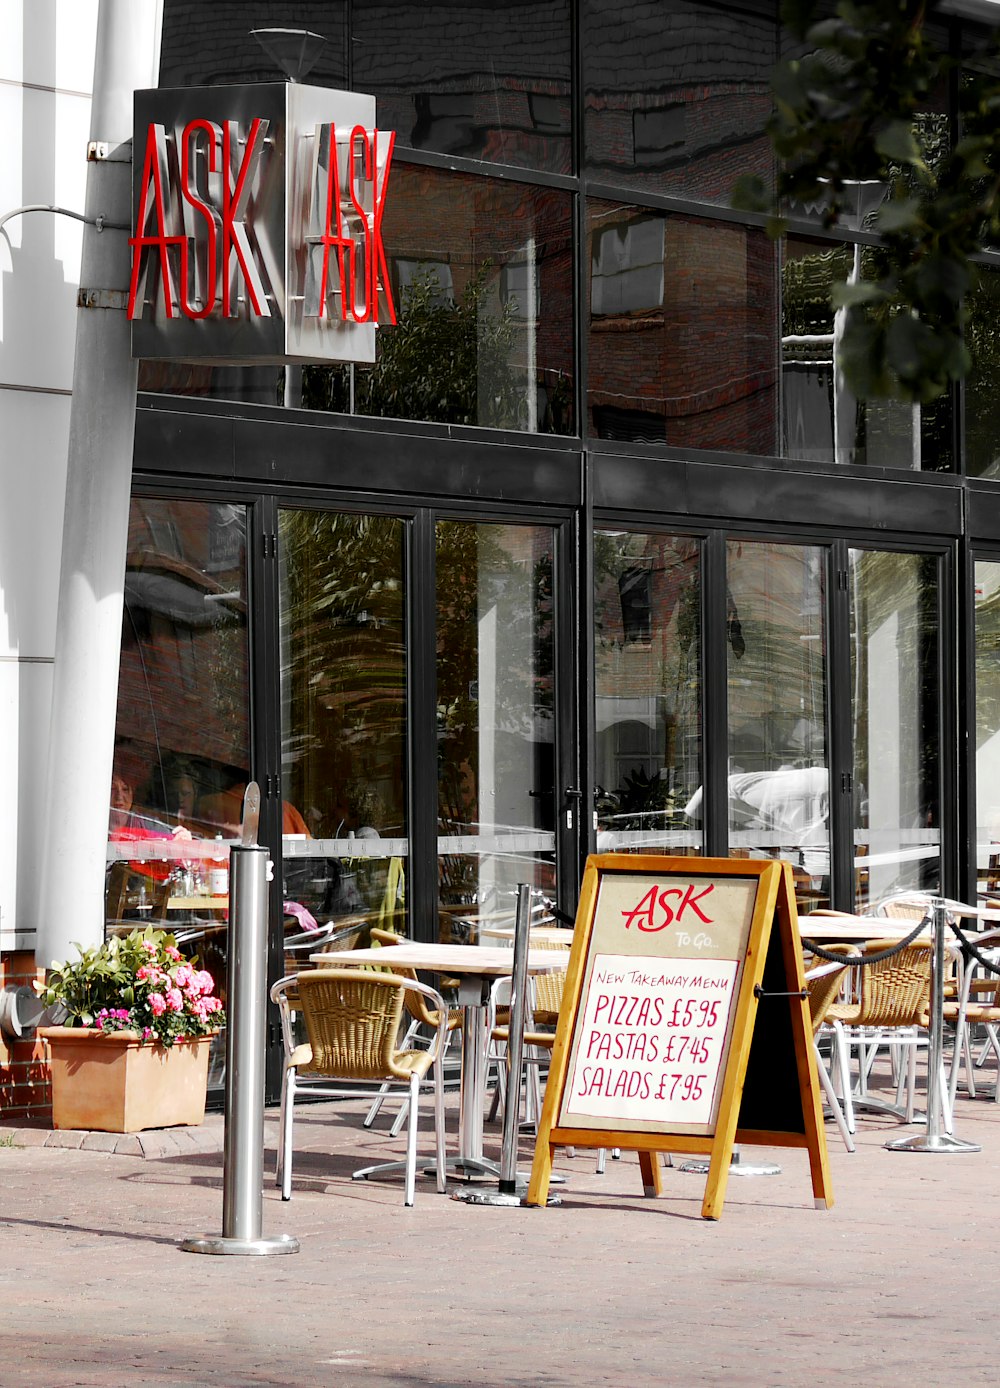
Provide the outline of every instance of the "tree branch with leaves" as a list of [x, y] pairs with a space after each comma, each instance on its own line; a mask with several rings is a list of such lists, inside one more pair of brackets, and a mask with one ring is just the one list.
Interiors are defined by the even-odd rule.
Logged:
[[[861, 274], [834, 286], [834, 307], [844, 311], [838, 363], [848, 386], [858, 398], [892, 397], [926, 403], [942, 395], [969, 372], [966, 301], [976, 255], [1000, 239], [1000, 79], [984, 64], [967, 60], [960, 70], [955, 59], [936, 45], [927, 28], [937, 6], [930, 0], [837, 1], [833, 13], [815, 0], [785, 0], [781, 15], [800, 52], [777, 65], [772, 84], [776, 105], [767, 129], [780, 165], [773, 190], [758, 178], [742, 178], [734, 188], [733, 206], [768, 214], [771, 234], [780, 235], [796, 204], [819, 207], [825, 228], [844, 227], [859, 203], [858, 188], [880, 184], [883, 195], [863, 228], [879, 235], [878, 243], [865, 248]], [[954, 136], [937, 110], [939, 93], [955, 76], [960, 128]], [[982, 57], [996, 53], [993, 41]]]

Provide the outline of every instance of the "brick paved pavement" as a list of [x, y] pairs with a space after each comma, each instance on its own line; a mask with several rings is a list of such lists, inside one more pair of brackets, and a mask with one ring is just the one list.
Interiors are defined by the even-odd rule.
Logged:
[[6, 1131], [20, 1146], [0, 1146], [0, 1388], [200, 1388], [318, 1384], [349, 1388], [450, 1388], [470, 1384], [557, 1388], [598, 1385], [910, 1385], [993, 1384], [997, 1352], [991, 1286], [999, 1221], [994, 1209], [1000, 1187], [1000, 1107], [983, 1098], [959, 1101], [958, 1132], [983, 1144], [981, 1155], [923, 1156], [888, 1153], [881, 1144], [901, 1131], [892, 1120], [862, 1118], [857, 1153], [851, 1157], [828, 1127], [836, 1207], [815, 1211], [803, 1154], [774, 1151], [781, 1175], [731, 1179], [723, 1218], [715, 1225], [699, 1219], [704, 1177], [667, 1170], [662, 1200], [642, 1200], [636, 1159], [628, 1154], [599, 1178], [589, 1153], [557, 1163], [572, 1176], [558, 1209], [479, 1208], [441, 1197], [421, 1180], [414, 1209], [404, 1208], [400, 1183], [350, 1183], [349, 1172], [372, 1154], [401, 1151], [402, 1141], [360, 1132], [358, 1104], [301, 1109], [294, 1198], [284, 1205], [269, 1184], [264, 1195], [264, 1232], [297, 1235], [301, 1253], [275, 1258], [220, 1258], [185, 1254], [175, 1244], [186, 1234], [221, 1231], [221, 1117], [211, 1115], [198, 1133], [147, 1134], [129, 1151], [108, 1151], [108, 1139], [59, 1136], [81, 1147], [42, 1145], [51, 1134]]

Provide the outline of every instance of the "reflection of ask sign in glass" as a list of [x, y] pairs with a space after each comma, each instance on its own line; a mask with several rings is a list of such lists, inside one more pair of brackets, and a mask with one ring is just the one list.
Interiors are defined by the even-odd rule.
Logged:
[[[566, 1116], [633, 1120], [672, 1125], [710, 1125], [715, 1114], [725, 1046], [741, 955], [730, 929], [715, 930], [716, 884], [702, 881], [646, 885], [641, 894], [599, 901], [595, 927], [600, 935], [584, 997], [575, 1058], [565, 1101]], [[617, 938], [628, 953], [605, 950]], [[720, 906], [730, 904], [724, 893]]]

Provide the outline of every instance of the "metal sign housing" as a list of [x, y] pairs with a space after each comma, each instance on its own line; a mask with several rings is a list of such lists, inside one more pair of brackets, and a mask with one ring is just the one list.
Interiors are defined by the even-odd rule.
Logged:
[[137, 91], [134, 126], [132, 264], [127, 310], [132, 326], [132, 356], [150, 359], [210, 361], [219, 364], [274, 364], [319, 361], [373, 362], [380, 306], [386, 322], [396, 322], [381, 231], [395, 135], [375, 128], [375, 97], [290, 83]]

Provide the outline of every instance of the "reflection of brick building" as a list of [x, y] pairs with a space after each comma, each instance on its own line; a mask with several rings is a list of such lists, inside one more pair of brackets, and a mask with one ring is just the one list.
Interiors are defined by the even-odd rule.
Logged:
[[249, 763], [249, 689], [245, 654], [247, 617], [245, 515], [240, 507], [149, 499], [131, 510], [119, 687], [119, 758], [125, 759], [137, 793], [147, 804], [173, 812], [167, 781], [171, 767], [182, 764], [194, 772], [198, 794], [224, 789]]
[[[590, 204], [591, 305], [588, 374], [588, 403], [597, 436], [766, 455], [777, 450], [776, 254], [772, 244], [759, 230], [705, 223], [687, 217], [633, 212], [625, 217], [611, 204]], [[603, 312], [605, 298], [625, 301], [620, 311]], [[604, 275], [607, 241], [613, 240], [611, 272]], [[622, 284], [618, 295], [614, 294], [616, 277]]]

